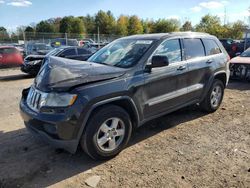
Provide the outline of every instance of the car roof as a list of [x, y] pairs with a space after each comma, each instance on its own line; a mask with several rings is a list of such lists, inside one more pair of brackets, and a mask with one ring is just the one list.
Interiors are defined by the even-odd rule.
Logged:
[[131, 35], [133, 36], [123, 37], [126, 39], [130, 39], [147, 40], [159, 40], [163, 38], [174, 37], [186, 37], [184, 36], [191, 37], [189, 36], [196, 37], [213, 37], [213, 36], [206, 33], [192, 32], [172, 32], [170, 33], [161, 33], [147, 34]]
[[12, 46], [0, 46], [0, 49], [9, 48], [17, 49], [15, 48], [17, 47]]

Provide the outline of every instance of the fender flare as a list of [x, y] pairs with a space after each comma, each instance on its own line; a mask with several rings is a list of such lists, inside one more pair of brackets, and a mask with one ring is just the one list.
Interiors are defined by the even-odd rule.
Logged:
[[130, 103], [133, 108], [133, 113], [134, 113], [137, 115], [135, 116], [136, 120], [136, 125], [138, 125], [140, 120], [139, 115], [138, 109], [137, 109], [136, 105], [131, 97], [127, 96], [116, 96], [118, 97], [111, 98], [104, 100], [98, 102], [91, 106], [91, 107], [88, 111], [82, 123], [78, 133], [77, 138], [78, 145], [85, 128], [86, 128], [87, 123], [91, 115], [91, 114], [96, 108], [109, 103], [118, 101], [122, 100], [126, 100], [130, 102]]
[[[206, 95], [211, 87], [216, 76], [220, 74], [225, 74], [227, 79], [228, 79], [227, 76], [227, 72], [225, 71], [219, 71], [217, 72], [210, 77], [206, 87], [204, 88], [206, 88], [203, 92], [201, 99], [202, 102], [206, 96]], [[226, 83], [227, 85], [227, 80]]]

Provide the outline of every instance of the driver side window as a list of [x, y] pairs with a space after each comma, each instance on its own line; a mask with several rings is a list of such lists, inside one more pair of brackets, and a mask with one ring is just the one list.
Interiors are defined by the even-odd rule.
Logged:
[[168, 60], [169, 60], [169, 64], [177, 62], [180, 62], [182, 59], [180, 43], [180, 40], [178, 39], [171, 39], [173, 40], [168, 40], [161, 43], [157, 49], [154, 54], [156, 56], [167, 56]]

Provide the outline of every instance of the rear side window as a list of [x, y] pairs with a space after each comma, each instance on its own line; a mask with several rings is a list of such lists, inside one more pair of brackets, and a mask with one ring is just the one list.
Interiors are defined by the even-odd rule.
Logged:
[[0, 50], [0, 54], [12, 54], [17, 52], [18, 51], [14, 48], [3, 48], [1, 49]]
[[185, 55], [187, 60], [189, 59], [198, 58], [196, 57], [201, 57], [205, 56], [205, 50], [203, 45], [201, 39], [197, 39], [194, 38], [190, 39], [184, 39], [184, 45]]
[[83, 48], [79, 48], [77, 49], [78, 51], [78, 55], [83, 55], [91, 53], [87, 50]]
[[73, 47], [73, 49], [68, 49], [62, 52], [63, 53], [59, 56], [72, 56], [76, 55], [76, 51]]
[[171, 63], [180, 62], [182, 59], [180, 43], [179, 39], [175, 39], [171, 40], [168, 40], [164, 42], [159, 46], [154, 55], [167, 56], [170, 64]]
[[208, 55], [213, 55], [221, 53], [221, 51], [219, 47], [215, 41], [211, 39], [203, 39], [203, 40], [205, 47], [207, 56]]

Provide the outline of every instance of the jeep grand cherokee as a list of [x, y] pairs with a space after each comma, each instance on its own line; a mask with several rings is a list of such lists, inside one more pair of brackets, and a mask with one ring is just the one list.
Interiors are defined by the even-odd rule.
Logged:
[[229, 57], [225, 50], [216, 37], [207, 34], [187, 32], [182, 33], [151, 34], [130, 36], [116, 40], [100, 50], [83, 63], [73, 60], [68, 60], [57, 57], [50, 57], [41, 69], [34, 82], [30, 88], [23, 90], [23, 95], [20, 104], [21, 113], [28, 130], [34, 134], [58, 148], [63, 148], [72, 153], [76, 151], [79, 144], [88, 155], [95, 159], [107, 159], [116, 155], [127, 145], [133, 130], [148, 121], [189, 105], [198, 103], [201, 109], [211, 113], [218, 109], [222, 101], [224, 92], [229, 76]]

